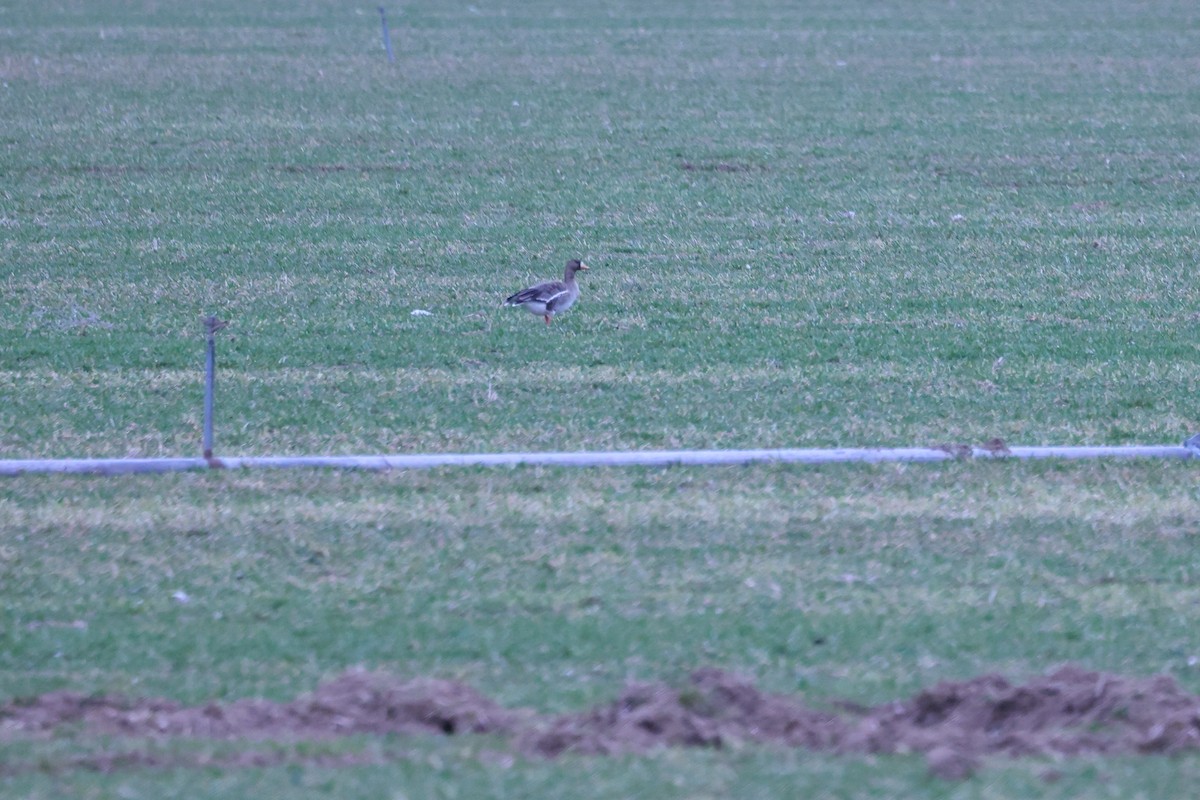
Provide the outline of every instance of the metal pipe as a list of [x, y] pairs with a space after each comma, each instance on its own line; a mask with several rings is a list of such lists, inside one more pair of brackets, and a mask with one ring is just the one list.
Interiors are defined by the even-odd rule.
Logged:
[[387, 56], [389, 62], [395, 62], [390, 35], [384, 7], [378, 7], [381, 18], [382, 37]]
[[204, 459], [212, 459], [214, 446], [213, 442], [215, 383], [215, 333], [227, 326], [228, 322], [218, 319], [214, 314], [204, 318], [204, 322], [206, 333], [206, 371], [203, 419], [202, 450]]
[[58, 459], [0, 460], [0, 477], [46, 472], [116, 474], [173, 472], [213, 468], [240, 469], [321, 468], [378, 470], [484, 466], [560, 466], [587, 467], [709, 465], [735, 465], [767, 462], [817, 464], [840, 463], [934, 462], [976, 459], [994, 459], [1197, 458], [1200, 454], [1188, 446], [1156, 445], [1082, 446], [1011, 447], [1003, 451], [981, 448], [874, 448], [633, 451], [617, 452], [570, 452], [320, 456], [259, 456], [218, 458]]
[[213, 424], [215, 381], [215, 337], [210, 329], [207, 338], [206, 371], [203, 417], [203, 435], [202, 450], [204, 458], [213, 458]]

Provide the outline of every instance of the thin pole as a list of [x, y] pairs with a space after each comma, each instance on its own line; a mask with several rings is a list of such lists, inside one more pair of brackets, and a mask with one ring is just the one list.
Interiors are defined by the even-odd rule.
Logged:
[[215, 333], [229, 324], [211, 315], [204, 319], [207, 340], [206, 359], [206, 373], [204, 403], [203, 436], [203, 458], [208, 459], [213, 459], [213, 429], [215, 382]]
[[394, 55], [387, 21], [384, 7], [378, 7], [381, 18], [381, 23], [383, 43], [386, 51], [389, 62], [394, 62]]

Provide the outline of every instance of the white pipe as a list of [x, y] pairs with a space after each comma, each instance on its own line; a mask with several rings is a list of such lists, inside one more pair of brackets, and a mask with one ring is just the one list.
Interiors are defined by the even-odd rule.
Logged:
[[989, 459], [1199, 458], [1200, 451], [1186, 446], [1156, 445], [1080, 446], [1014, 447], [1003, 450], [975, 448], [878, 448], [786, 449], [509, 453], [318, 456], [263, 456], [212, 458], [54, 459], [0, 460], [0, 476], [11, 476], [37, 472], [118, 474], [171, 472], [207, 469], [269, 468], [416, 469], [457, 466], [505, 466], [528, 465], [589, 467], [616, 466], [734, 465], [761, 462], [778, 462], [811, 464], [857, 462], [930, 462], [972, 458]]
[[87, 473], [110, 474], [155, 473], [192, 470], [206, 468], [208, 465], [204, 458], [97, 458], [95, 459], [54, 459], [0, 460], [0, 476], [10, 476], [31, 473]]
[[[1200, 457], [1200, 453], [1184, 445], [1128, 445], [1126, 446], [1068, 446], [1014, 447], [1010, 448], [1011, 457], [1023, 459], [1043, 459], [1047, 458], [1080, 459], [1115, 457], [1124, 458], [1186, 458]], [[1004, 458], [1006, 453], [991, 453], [984, 451], [985, 456]], [[974, 455], [982, 455], [977, 448]]]

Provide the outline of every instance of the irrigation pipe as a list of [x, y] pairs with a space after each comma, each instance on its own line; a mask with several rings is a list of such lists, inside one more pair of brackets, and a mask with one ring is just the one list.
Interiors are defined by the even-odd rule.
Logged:
[[959, 444], [928, 448], [865, 448], [621, 451], [386, 455], [213, 457], [216, 333], [230, 324], [214, 315], [203, 318], [206, 340], [206, 358], [202, 457], [0, 460], [0, 477], [39, 473], [84, 473], [114, 475], [140, 473], [160, 473], [217, 469], [316, 468], [383, 470], [452, 467], [554, 466], [591, 467], [707, 465], [740, 465], [766, 462], [816, 464], [842, 463], [929, 462], [976, 459], [1200, 458], [1200, 433], [1189, 438], [1181, 445], [1007, 447], [998, 438], [982, 448]]
[[15, 476], [32, 473], [87, 473], [112, 475], [138, 473], [156, 473], [218, 469], [326, 468], [376, 470], [422, 469], [445, 467], [562, 466], [589, 467], [709, 465], [739, 465], [768, 462], [814, 464], [846, 463], [929, 462], [976, 459], [1007, 459], [1200, 458], [1200, 447], [1190, 441], [1188, 445], [1081, 446], [1015, 447], [1000, 449], [970, 447], [922, 448], [761, 449], [741, 450], [674, 450], [606, 452], [573, 452], [310, 456], [263, 456], [206, 458], [125, 458], [0, 460], [0, 476]]

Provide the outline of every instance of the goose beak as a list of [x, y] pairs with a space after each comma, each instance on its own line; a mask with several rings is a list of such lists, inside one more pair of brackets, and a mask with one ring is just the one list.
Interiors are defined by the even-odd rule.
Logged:
[[590, 269], [588, 265], [581, 263], [580, 264], [578, 269], [584, 271], [586, 271]]

